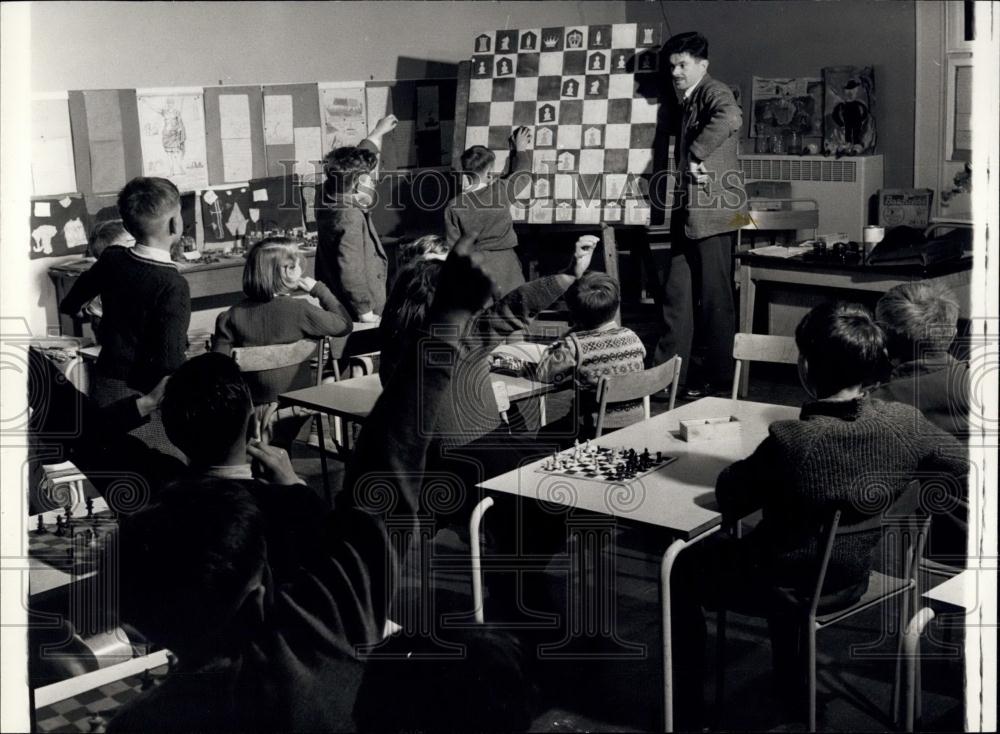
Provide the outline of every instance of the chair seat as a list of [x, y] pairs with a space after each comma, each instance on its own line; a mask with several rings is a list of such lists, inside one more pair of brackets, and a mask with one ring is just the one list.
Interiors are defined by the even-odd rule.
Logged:
[[870, 575], [868, 589], [856, 602], [845, 608], [817, 615], [815, 619], [818, 628], [828, 626], [881, 602], [912, 587], [911, 581], [873, 571]]

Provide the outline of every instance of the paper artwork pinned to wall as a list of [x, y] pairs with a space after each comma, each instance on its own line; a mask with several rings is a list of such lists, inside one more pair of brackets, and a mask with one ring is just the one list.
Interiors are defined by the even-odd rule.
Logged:
[[205, 121], [202, 90], [163, 90], [140, 90], [136, 92], [144, 175], [168, 178], [184, 192], [208, 186]]

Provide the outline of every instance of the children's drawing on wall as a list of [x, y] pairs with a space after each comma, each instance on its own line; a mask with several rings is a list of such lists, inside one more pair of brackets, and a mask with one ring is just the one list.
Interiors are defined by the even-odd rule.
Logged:
[[753, 77], [750, 135], [756, 137], [795, 132], [802, 136], [822, 137], [822, 80], [817, 78], [769, 78]]
[[823, 75], [826, 91], [824, 125], [824, 153], [858, 155], [874, 152], [877, 138], [875, 115], [874, 75], [872, 67], [839, 66], [824, 68]]
[[367, 135], [364, 86], [356, 84], [320, 84], [319, 90], [322, 119], [323, 150], [324, 154], [337, 147], [359, 144]]
[[30, 223], [30, 235], [31, 239], [30, 258], [55, 257], [85, 252], [88, 242], [87, 232], [90, 220], [83, 197], [79, 195], [67, 195], [60, 198], [53, 197], [33, 200], [32, 205]]
[[137, 102], [144, 175], [164, 177], [172, 181], [182, 190], [191, 190], [208, 185], [203, 100], [201, 93], [168, 92], [148, 93], [137, 91]]

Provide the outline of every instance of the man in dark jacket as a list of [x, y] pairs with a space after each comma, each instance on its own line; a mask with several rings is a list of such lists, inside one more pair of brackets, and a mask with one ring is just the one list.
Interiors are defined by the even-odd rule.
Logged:
[[[654, 360], [658, 365], [678, 354], [683, 358], [681, 379], [692, 399], [724, 388], [731, 381], [733, 368], [731, 354], [735, 325], [735, 309], [731, 282], [733, 233], [742, 225], [747, 205], [737, 154], [737, 143], [742, 123], [742, 113], [729, 86], [708, 76], [708, 42], [702, 35], [693, 32], [674, 35], [663, 48], [681, 108], [674, 148], [676, 175], [671, 212], [671, 258], [664, 288], [663, 308], [664, 330], [657, 345]], [[705, 362], [701, 373], [687, 377], [696, 322], [706, 347]]]

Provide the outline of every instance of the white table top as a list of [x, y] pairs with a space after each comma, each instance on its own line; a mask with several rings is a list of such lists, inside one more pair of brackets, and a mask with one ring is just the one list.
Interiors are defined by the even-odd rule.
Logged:
[[[751, 454], [766, 436], [768, 426], [774, 421], [798, 418], [800, 408], [718, 398], [706, 398], [603, 436], [593, 442], [600, 446], [632, 448], [641, 453], [645, 449], [678, 457], [676, 461], [644, 477], [624, 483], [611, 483], [538, 471], [541, 460], [488, 480], [480, 485], [484, 489], [527, 497], [666, 528], [682, 538], [689, 539], [721, 522], [713, 493], [719, 472], [730, 464]], [[742, 423], [741, 435], [737, 439], [704, 441], [688, 443], [679, 438], [679, 421], [692, 419], [725, 417], [736, 416]]]
[[968, 610], [974, 609], [977, 605], [979, 599], [978, 576], [976, 570], [965, 570], [935, 587], [923, 593], [923, 597], [934, 601], [938, 601]]
[[[382, 387], [379, 375], [373, 374], [293, 391], [279, 395], [279, 402], [288, 405], [295, 405], [352, 420], [360, 421], [368, 416], [382, 392]], [[501, 383], [505, 386], [509, 400], [513, 402], [541, 396], [557, 389], [552, 384], [528, 380], [523, 378], [491, 373], [490, 378], [493, 383]]]

